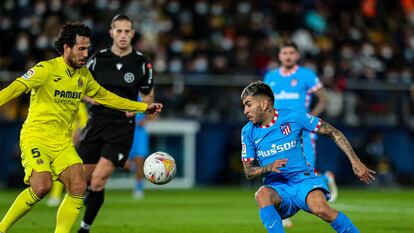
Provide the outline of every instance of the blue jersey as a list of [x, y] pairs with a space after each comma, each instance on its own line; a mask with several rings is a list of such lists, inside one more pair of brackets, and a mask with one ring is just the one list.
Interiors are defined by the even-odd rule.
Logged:
[[272, 163], [278, 159], [289, 159], [284, 167], [280, 168], [281, 173], [270, 173], [264, 176], [264, 184], [276, 184], [297, 183], [303, 179], [303, 174], [308, 175], [315, 171], [307, 162], [303, 154], [301, 138], [302, 131], [306, 131], [313, 132], [317, 131], [321, 123], [321, 120], [302, 111], [298, 111], [291, 109], [277, 109], [272, 123], [267, 127], [263, 127], [259, 125], [255, 125], [250, 122], [243, 127], [241, 139], [242, 143], [242, 161], [257, 161], [260, 166], [265, 166]]
[[[146, 118], [144, 117], [146, 117], [144, 113], [136, 113], [135, 117], [136, 125], [139, 126], [139, 122], [140, 122]], [[138, 95], [137, 101], [139, 102], [143, 100], [142, 99], [141, 95]]]
[[276, 109], [288, 108], [292, 108], [303, 111], [309, 112], [310, 108], [310, 104], [312, 99], [312, 93], [322, 87], [322, 85], [315, 73], [309, 69], [299, 66], [295, 66], [292, 72], [288, 73], [283, 73], [283, 70], [280, 68], [269, 72], [265, 75], [264, 82], [270, 86], [274, 94], [275, 98], [274, 105]]

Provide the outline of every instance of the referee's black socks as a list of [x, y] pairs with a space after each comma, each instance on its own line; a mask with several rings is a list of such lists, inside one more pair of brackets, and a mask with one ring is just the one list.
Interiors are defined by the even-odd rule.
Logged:
[[[92, 191], [93, 190], [88, 190], [85, 196], [84, 203], [86, 206], [86, 208], [83, 219], [81, 223], [81, 229], [79, 230], [89, 230], [99, 211], [104, 201], [104, 190], [96, 192]], [[81, 232], [85, 232], [83, 231], [78, 231]]]

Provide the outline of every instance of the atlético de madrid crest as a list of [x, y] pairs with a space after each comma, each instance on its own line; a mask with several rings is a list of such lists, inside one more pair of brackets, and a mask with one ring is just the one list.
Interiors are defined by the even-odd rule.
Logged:
[[280, 129], [283, 134], [285, 135], [289, 135], [291, 132], [291, 128], [289, 123], [285, 123], [285, 124], [280, 125]]

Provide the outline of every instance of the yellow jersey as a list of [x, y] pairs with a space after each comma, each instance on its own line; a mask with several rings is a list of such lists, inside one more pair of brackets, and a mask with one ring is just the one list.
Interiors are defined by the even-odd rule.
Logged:
[[[48, 61], [44, 61], [39, 63], [29, 70], [22, 76], [17, 78], [15, 82], [19, 82], [27, 87], [26, 93], [31, 91], [30, 105], [27, 118], [22, 128], [21, 133], [20, 140], [39, 139], [46, 144], [50, 146], [61, 146], [66, 143], [71, 143], [71, 139], [72, 125], [79, 108], [80, 101], [84, 95], [90, 96], [99, 103], [107, 107], [113, 108], [121, 111], [138, 112], [144, 113], [148, 109], [148, 104], [129, 100], [118, 96], [108, 91], [96, 82], [89, 71], [86, 67], [75, 69], [67, 65], [61, 56]], [[11, 85], [0, 92], [1, 98], [0, 102], [4, 103], [15, 97], [13, 91], [16, 85]]]
[[92, 97], [97, 94], [101, 87], [93, 78], [89, 70], [85, 67], [75, 69], [67, 65], [61, 56], [48, 61], [44, 61], [39, 63], [29, 70], [22, 76], [16, 79], [27, 86], [27, 92], [31, 91], [30, 104], [27, 118], [21, 130], [21, 140], [29, 139], [34, 137], [43, 140], [51, 146], [55, 145], [60, 145], [71, 142], [72, 125], [76, 117], [83, 94]]

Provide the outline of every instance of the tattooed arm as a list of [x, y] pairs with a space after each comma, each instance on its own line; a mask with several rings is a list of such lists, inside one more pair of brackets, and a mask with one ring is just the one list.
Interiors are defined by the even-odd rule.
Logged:
[[280, 172], [279, 168], [285, 165], [287, 161], [287, 159], [279, 159], [281, 160], [277, 160], [273, 163], [262, 167], [258, 166], [256, 166], [254, 161], [249, 161], [243, 162], [244, 170], [245, 175], [248, 180], [254, 179], [258, 177], [266, 174], [272, 172]]
[[321, 119], [321, 124], [319, 128], [320, 129], [315, 132], [320, 135], [325, 135], [331, 138], [340, 148], [347, 156], [351, 163], [355, 175], [359, 177], [361, 181], [368, 184], [374, 181], [375, 179], [374, 177], [375, 171], [368, 169], [360, 160], [353, 149], [349, 142], [343, 134], [343, 133], [326, 122]]

